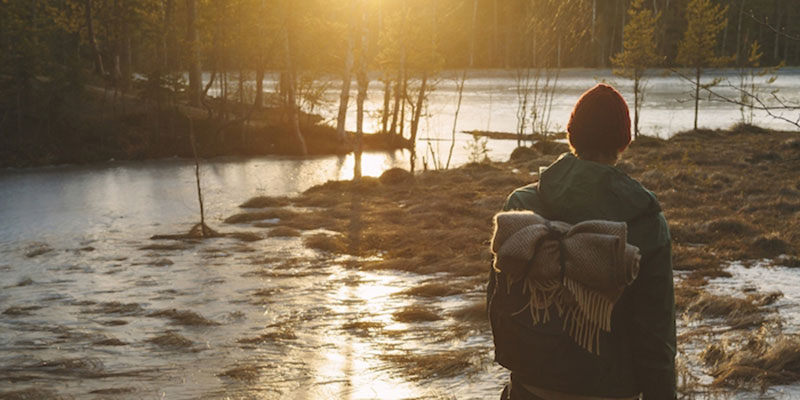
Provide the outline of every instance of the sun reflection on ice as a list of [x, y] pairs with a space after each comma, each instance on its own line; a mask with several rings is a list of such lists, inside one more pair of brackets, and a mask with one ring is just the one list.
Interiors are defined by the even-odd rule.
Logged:
[[[385, 171], [390, 168], [395, 167], [405, 159], [405, 153], [402, 151], [397, 151], [393, 153], [387, 152], [362, 153], [362, 176], [378, 177]], [[354, 154], [348, 154], [341, 166], [338, 179], [341, 180], [350, 180], [353, 178], [354, 164]]]
[[[319, 356], [312, 360], [307, 360], [314, 378], [308, 389], [297, 398], [320, 399], [334, 398], [341, 399], [398, 399], [417, 398], [425, 394], [417, 385], [392, 376], [390, 369], [379, 356], [395, 345], [392, 341], [380, 337], [380, 330], [393, 324], [392, 313], [409, 301], [393, 295], [404, 289], [409, 282], [398, 277], [351, 270], [335, 274], [330, 278], [349, 282], [330, 294], [332, 310], [339, 317], [329, 328], [325, 343], [320, 343]], [[367, 328], [346, 329], [348, 325]]]

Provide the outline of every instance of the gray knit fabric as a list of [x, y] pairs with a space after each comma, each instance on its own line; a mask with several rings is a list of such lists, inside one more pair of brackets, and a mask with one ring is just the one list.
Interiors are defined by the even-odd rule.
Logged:
[[613, 307], [627, 285], [631, 284], [638, 274], [640, 256], [638, 248], [626, 243], [627, 225], [623, 222], [595, 220], [586, 221], [573, 225], [558, 221], [550, 221], [530, 211], [510, 211], [498, 213], [495, 217], [495, 231], [492, 239], [491, 250], [495, 257], [494, 268], [498, 272], [506, 275], [509, 286], [524, 279], [523, 290], [532, 298], [527, 306], [535, 323], [546, 322], [549, 318], [549, 308], [555, 305], [561, 317], [566, 316], [564, 327], [580, 346], [599, 354], [599, 330], [611, 331], [610, 318]]

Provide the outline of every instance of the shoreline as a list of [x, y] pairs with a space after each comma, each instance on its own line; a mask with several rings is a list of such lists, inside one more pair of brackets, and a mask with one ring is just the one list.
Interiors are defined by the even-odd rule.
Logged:
[[[800, 360], [800, 338], [782, 331], [774, 305], [783, 294], [750, 290], [737, 294], [714, 294], [713, 279], [733, 276], [726, 269], [735, 262], [762, 269], [758, 260], [771, 260], [769, 264], [800, 268], [800, 180], [800, 133], [738, 129], [679, 133], [667, 140], [648, 137], [639, 138], [623, 155], [617, 166], [657, 194], [673, 235], [673, 267], [676, 279], [675, 293], [679, 324], [679, 389], [685, 394], [718, 390], [747, 390], [759, 385], [767, 386], [800, 382], [800, 368], [790, 367], [792, 360]], [[440, 299], [452, 295], [478, 296], [478, 301], [460, 310], [419, 307], [394, 315], [395, 320], [414, 325], [441, 318], [443, 312], [463, 322], [467, 328], [483, 334], [489, 331], [481, 292], [490, 260], [487, 244], [491, 230], [491, 217], [501, 208], [506, 196], [515, 188], [536, 179], [531, 173], [551, 163], [557, 156], [526, 150], [507, 162], [466, 165], [456, 169], [424, 172], [413, 176], [404, 170], [391, 169], [379, 178], [363, 178], [360, 182], [333, 181], [314, 187], [295, 197], [257, 197], [243, 204], [243, 212], [227, 218], [226, 223], [266, 230], [267, 237], [301, 236], [306, 247], [326, 254], [358, 256], [349, 267], [364, 271], [391, 270], [412, 272], [424, 276], [447, 276], [451, 283], [431, 282], [406, 291], [410, 298]], [[417, 369], [420, 360], [406, 359], [396, 361], [397, 368], [415, 379], [434, 378]], [[460, 359], [460, 373], [471, 373], [475, 365]], [[703, 383], [697, 373], [711, 378], [712, 383]], [[439, 362], [452, 364], [454, 355]], [[433, 359], [431, 370], [441, 367]], [[302, 234], [320, 228], [323, 232]]]

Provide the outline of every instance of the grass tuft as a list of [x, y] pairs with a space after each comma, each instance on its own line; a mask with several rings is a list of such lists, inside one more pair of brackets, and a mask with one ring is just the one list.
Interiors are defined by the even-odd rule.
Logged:
[[412, 305], [394, 313], [393, 317], [396, 321], [403, 322], [428, 322], [442, 320], [443, 318], [440, 314], [422, 306]]
[[292, 201], [287, 197], [278, 197], [262, 196], [258, 196], [250, 199], [245, 202], [238, 207], [243, 208], [266, 208], [283, 207], [289, 205]]

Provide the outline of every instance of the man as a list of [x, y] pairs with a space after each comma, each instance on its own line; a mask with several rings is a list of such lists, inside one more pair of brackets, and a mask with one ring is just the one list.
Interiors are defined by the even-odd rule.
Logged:
[[588, 220], [604, 220], [626, 222], [628, 227], [627, 242], [639, 248], [641, 255], [639, 274], [618, 300], [611, 315], [611, 332], [600, 332], [599, 344], [603, 351], [599, 354], [590, 352], [576, 344], [562, 328], [562, 321], [556, 312], [549, 321], [534, 324], [529, 312], [517, 312], [529, 299], [519, 282], [507, 289], [506, 277], [493, 269], [490, 275], [487, 300], [494, 338], [496, 361], [511, 371], [511, 379], [503, 393], [503, 399], [635, 399], [672, 399], [676, 398], [674, 360], [676, 349], [675, 319], [670, 237], [667, 224], [655, 195], [613, 165], [631, 141], [629, 110], [622, 96], [611, 86], [600, 83], [583, 94], [574, 107], [567, 129], [571, 153], [567, 153], [541, 172], [538, 182], [515, 190], [507, 200], [504, 210], [531, 210], [547, 219], [574, 224]]

